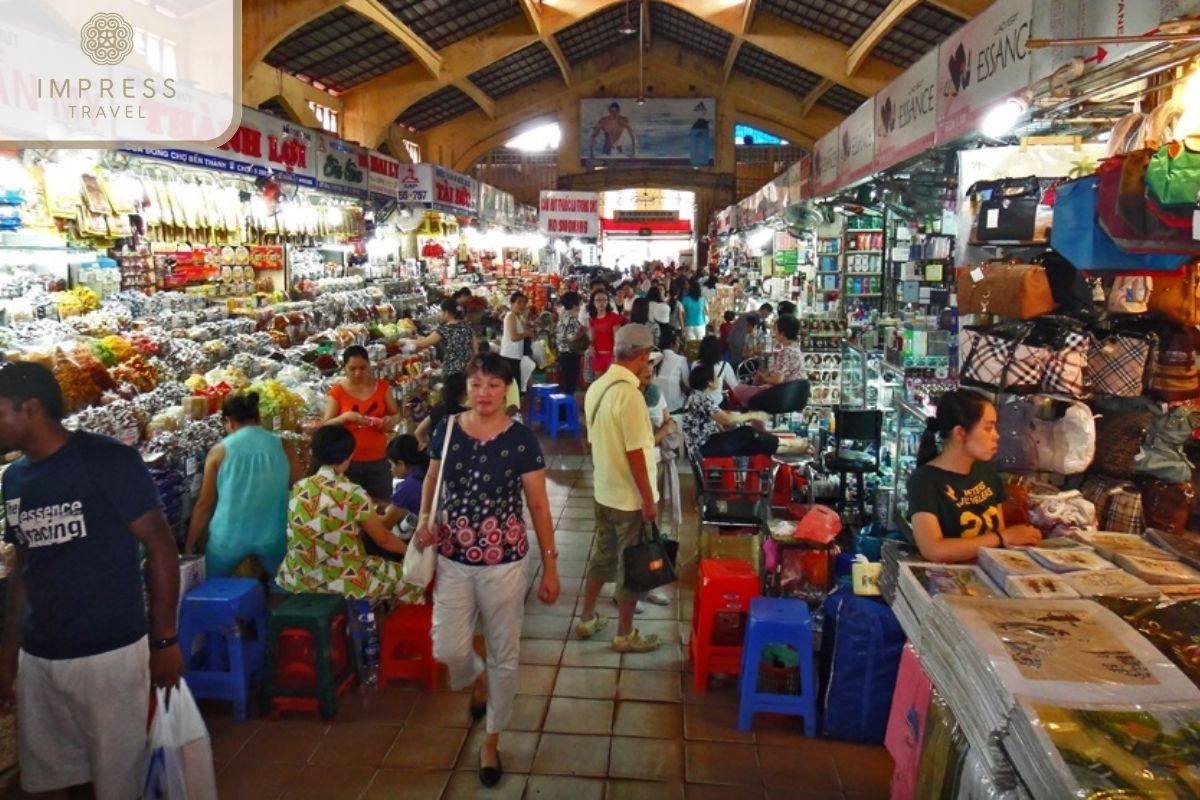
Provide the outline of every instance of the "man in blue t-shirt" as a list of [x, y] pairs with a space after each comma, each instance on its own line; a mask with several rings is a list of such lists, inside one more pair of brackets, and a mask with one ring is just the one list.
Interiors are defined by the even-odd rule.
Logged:
[[[179, 584], [178, 554], [153, 481], [137, 452], [107, 437], [64, 429], [62, 393], [50, 370], [32, 363], [0, 364], [0, 452], [20, 451], [23, 455], [5, 471], [2, 481], [7, 542], [16, 546], [16, 568], [10, 573], [0, 657], [0, 703], [18, 711], [18, 751], [22, 788], [33, 794], [92, 784], [97, 799], [127, 800], [141, 795], [150, 687], [177, 686], [184, 667], [175, 629]], [[138, 543], [146, 549], [149, 625], [146, 616], [138, 557]]]

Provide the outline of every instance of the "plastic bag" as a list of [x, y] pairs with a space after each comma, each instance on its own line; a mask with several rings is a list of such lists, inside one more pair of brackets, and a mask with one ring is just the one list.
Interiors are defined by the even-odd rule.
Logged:
[[820, 545], [827, 545], [834, 541], [842, 528], [839, 516], [833, 509], [823, 505], [814, 505], [806, 509], [796, 524], [793, 534], [795, 539], [813, 542]]
[[432, 545], [420, 550], [415, 544], [410, 542], [410, 546], [406, 550], [403, 563], [403, 581], [425, 588], [432, 582], [435, 573], [437, 554], [437, 545]]
[[155, 689], [157, 703], [150, 729], [144, 785], [142, 797], [148, 800], [216, 800], [217, 794], [210, 739], [202, 717], [186, 682], [181, 680], [179, 687], [169, 694], [162, 688]]

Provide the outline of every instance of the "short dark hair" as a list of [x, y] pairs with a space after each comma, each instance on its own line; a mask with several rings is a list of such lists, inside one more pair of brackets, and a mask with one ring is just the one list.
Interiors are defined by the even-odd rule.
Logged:
[[559, 304], [566, 310], [571, 310], [576, 308], [580, 305], [582, 298], [578, 292], [569, 291], [563, 294], [559, 298]]
[[735, 312], [731, 311], [725, 311], [723, 317], [725, 322], [733, 322], [736, 318]]
[[342, 464], [353, 456], [355, 449], [355, 440], [353, 434], [342, 425], [334, 425], [326, 424], [317, 429], [313, 435], [311, 448], [313, 458], [318, 467]]
[[660, 327], [659, 340], [659, 349], [664, 350], [671, 349], [675, 344], [678, 336], [675, 330], [669, 326]]
[[636, 298], [631, 305], [630, 316], [630, 321], [634, 323], [644, 324], [648, 325], [650, 321], [649, 316], [649, 311], [650, 301], [646, 298]]
[[764, 303], [759, 307], [759, 311], [765, 316], [771, 314], [774, 310], [773, 306], [769, 303]]
[[480, 374], [500, 379], [506, 383], [514, 380], [513, 372], [508, 360], [496, 353], [488, 353], [479, 356], [471, 362], [468, 372], [468, 377]]
[[0, 366], [0, 398], [8, 399], [14, 406], [19, 406], [28, 400], [38, 400], [47, 416], [56, 421], [61, 421], [65, 414], [64, 401], [61, 387], [50, 370], [39, 364], [31, 362], [8, 362]]
[[456, 372], [446, 376], [443, 382], [440, 407], [448, 410], [448, 413], [457, 413], [460, 408], [460, 401], [467, 391], [467, 373]]
[[459, 320], [463, 319], [464, 313], [462, 308], [456, 300], [451, 298], [443, 301], [440, 305], [441, 310]]
[[645, 297], [652, 302], [657, 303], [663, 302], [662, 292], [656, 284], [648, 290]]
[[797, 310], [797, 306], [794, 302], [788, 301], [781, 301], [778, 307], [778, 312], [779, 316], [795, 316]]
[[512, 293], [510, 297], [510, 304], [515, 304], [521, 299], [526, 298], [526, 295], [522, 291], [517, 291]]
[[422, 450], [416, 437], [410, 434], [405, 434], [394, 437], [387, 445], [387, 458], [394, 463], [402, 462], [408, 466], [423, 469], [428, 468], [429, 458], [428, 453]]
[[359, 357], [370, 363], [369, 353], [365, 347], [361, 345], [352, 345], [343, 350], [343, 366], [346, 366], [352, 358]]
[[620, 111], [620, 104], [616, 102], [609, 103], [608, 110], [610, 111], [614, 110]]
[[222, 405], [222, 414], [223, 418], [231, 419], [238, 424], [260, 421], [259, 402], [259, 396], [257, 392], [246, 392], [248, 393], [229, 396]]
[[721, 349], [718, 337], [711, 335], [705, 335], [700, 342], [697, 358], [698, 362], [707, 364], [714, 367], [721, 361]]
[[776, 321], [776, 328], [782, 335], [790, 341], [794, 341], [798, 339], [800, 327], [799, 320], [793, 316], [779, 316]]
[[698, 392], [706, 390], [713, 380], [715, 373], [713, 365], [705, 363], [699, 363], [690, 371], [688, 382], [691, 389]]

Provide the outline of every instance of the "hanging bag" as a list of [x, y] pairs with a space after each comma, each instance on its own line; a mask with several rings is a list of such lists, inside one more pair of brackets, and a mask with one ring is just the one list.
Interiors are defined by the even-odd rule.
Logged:
[[1159, 147], [1151, 158], [1145, 174], [1146, 189], [1152, 212], [1162, 220], [1173, 227], [1191, 227], [1193, 213], [1200, 202], [1200, 139], [1193, 137], [1185, 137], [1180, 140], [1169, 142]]
[[624, 585], [627, 590], [634, 593], [645, 593], [674, 582], [678, 579], [675, 567], [675, 562], [678, 550], [678, 542], [662, 537], [655, 523], [642, 521], [641, 537], [638, 543], [625, 549], [622, 553], [624, 572]]
[[181, 679], [179, 686], [173, 689], [155, 688], [156, 704], [149, 734], [142, 797], [158, 800], [217, 800], [217, 792], [210, 738], [202, 716], [185, 680]]
[[1096, 452], [1092, 467], [1095, 472], [1115, 478], [1128, 479], [1133, 477], [1136, 465], [1135, 461], [1154, 413], [1148, 410], [1129, 410], [1125, 411], [1106, 411], [1096, 417]]
[[1025, 264], [985, 264], [978, 267], [966, 267], [958, 269], [957, 282], [958, 309], [960, 314], [976, 313], [997, 315], [1026, 321], [1053, 312], [1057, 306], [1045, 268], [1041, 265]]
[[1159, 414], [1152, 419], [1135, 460], [1135, 473], [1173, 484], [1187, 484], [1190, 489], [1193, 466], [1184, 453], [1183, 445], [1190, 440], [1195, 427], [1190, 409], [1180, 406], [1164, 414]]
[[1091, 340], [1089, 332], [1064, 327], [1050, 332], [1049, 356], [1046, 360], [1040, 388], [1043, 393], [1062, 395], [1076, 399], [1084, 399], [1091, 396], [1091, 386], [1087, 372], [1089, 347]]
[[1078, 489], [1096, 507], [1096, 523], [1099, 530], [1108, 531], [1141, 534], [1145, 528], [1142, 495], [1136, 484], [1129, 481], [1113, 479], [1094, 474], [1088, 474]]
[[1200, 324], [1200, 266], [1193, 262], [1188, 264], [1182, 276], [1162, 277], [1153, 282], [1147, 304], [1149, 310], [1167, 318], [1186, 325]]
[[[428, 587], [435, 575], [436, 569], [438, 548], [435, 543], [421, 550], [411, 542], [405, 553], [403, 564], [403, 578], [405, 582], [424, 588]], [[457, 415], [450, 415], [447, 420], [447, 428], [441, 451], [440, 460], [439, 476], [434, 492], [431, 504], [431, 524], [438, 525], [438, 510], [446, 466], [446, 459], [453, 430], [456, 423]]]
[[970, 244], [1029, 244], [1046, 242], [1050, 209], [1043, 202], [1044, 181], [1036, 176], [976, 182], [968, 192], [977, 207], [976, 220]]
[[997, 406], [997, 429], [1000, 439], [999, 448], [993, 463], [999, 470], [1012, 473], [1046, 472], [1068, 475], [1084, 472], [1092, 463], [1096, 445], [1096, 431], [1093, 413], [1085, 404], [1067, 398], [1040, 395], [1032, 397], [1003, 396]]
[[1114, 333], [1100, 338], [1093, 338], [1088, 352], [1088, 368], [1095, 393], [1120, 397], [1138, 397], [1144, 393], [1154, 345], [1154, 338], [1128, 333]]

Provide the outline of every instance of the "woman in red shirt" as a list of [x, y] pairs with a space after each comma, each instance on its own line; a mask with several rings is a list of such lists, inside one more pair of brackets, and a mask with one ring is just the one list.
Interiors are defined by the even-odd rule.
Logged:
[[606, 291], [602, 289], [595, 290], [587, 307], [589, 328], [593, 351], [592, 365], [595, 378], [603, 374], [612, 363], [615, 339], [615, 329], [621, 325], [621, 317], [610, 308], [610, 300]]
[[391, 468], [386, 456], [387, 434], [395, 425], [399, 417], [399, 409], [389, 384], [385, 381], [373, 377], [368, 354], [364, 347], [356, 345], [346, 348], [343, 355], [343, 363], [347, 377], [335, 384], [328, 397], [324, 417], [324, 424], [344, 425], [354, 436], [356, 445], [351, 464], [344, 476], [360, 486], [377, 502], [389, 502], [392, 492]]

